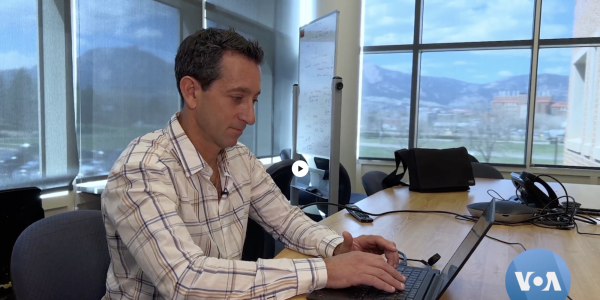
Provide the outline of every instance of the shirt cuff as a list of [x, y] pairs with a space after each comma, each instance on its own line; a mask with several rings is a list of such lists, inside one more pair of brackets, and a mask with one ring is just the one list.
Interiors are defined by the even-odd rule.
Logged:
[[343, 242], [343, 237], [339, 235], [335, 234], [331, 235], [329, 235], [324, 237], [319, 244], [317, 251], [321, 257], [332, 257], [334, 251], [337, 246]]
[[325, 263], [322, 258], [309, 258], [307, 259], [294, 259], [293, 261], [296, 269], [298, 282], [297, 293], [299, 295], [309, 293], [315, 290], [321, 289], [325, 288], [327, 281], [327, 272]]

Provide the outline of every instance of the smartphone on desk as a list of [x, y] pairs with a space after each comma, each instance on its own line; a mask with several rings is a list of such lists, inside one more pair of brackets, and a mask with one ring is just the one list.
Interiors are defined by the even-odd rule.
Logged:
[[357, 206], [353, 204], [347, 204], [346, 207], [352, 209], [347, 209], [348, 212], [355, 218], [359, 221], [363, 223], [369, 223], [373, 222], [373, 220], [370, 216], [366, 214]]
[[310, 186], [305, 189], [308, 192], [313, 193], [317, 193], [318, 191], [318, 189], [316, 187]]

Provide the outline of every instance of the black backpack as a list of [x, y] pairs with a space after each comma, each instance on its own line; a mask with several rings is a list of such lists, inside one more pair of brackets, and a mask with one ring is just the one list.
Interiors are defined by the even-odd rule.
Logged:
[[[468, 191], [475, 183], [471, 162], [466, 147], [457, 147], [459, 148], [437, 149], [418, 148], [408, 149], [403, 149], [395, 151], [395, 155], [396, 169], [382, 180], [382, 186], [385, 188], [401, 185], [409, 187], [409, 190], [419, 192], [441, 192]], [[409, 183], [402, 182], [402, 180], [408, 168]], [[400, 167], [404, 168], [400, 174]]]

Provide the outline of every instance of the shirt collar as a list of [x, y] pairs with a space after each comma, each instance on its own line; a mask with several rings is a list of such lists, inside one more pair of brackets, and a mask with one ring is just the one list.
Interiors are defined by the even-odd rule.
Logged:
[[[167, 131], [175, 150], [176, 155], [181, 162], [186, 177], [190, 177], [196, 173], [204, 169], [208, 164], [196, 149], [181, 126], [178, 119], [179, 115], [179, 111], [172, 116], [172, 117], [167, 126]], [[228, 148], [220, 152], [219, 164], [225, 171], [223, 175], [227, 176], [231, 176], [229, 170], [229, 161], [227, 157]]]

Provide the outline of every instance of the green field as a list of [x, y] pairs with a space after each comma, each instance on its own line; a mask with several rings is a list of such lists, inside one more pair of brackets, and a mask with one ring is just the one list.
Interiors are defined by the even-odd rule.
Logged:
[[[93, 134], [85, 134], [81, 137], [82, 149], [107, 150], [123, 150], [132, 139], [157, 129], [157, 127], [145, 126], [135, 126], [124, 128], [108, 125], [94, 125]], [[394, 150], [405, 148], [407, 144], [407, 139], [390, 137], [378, 138], [360, 138], [359, 157], [386, 158], [392, 159]], [[524, 143], [505, 141], [498, 141], [494, 145], [490, 163], [511, 164], [523, 164], [525, 153]], [[555, 146], [557, 151], [556, 164], [561, 165], [563, 156], [563, 143], [556, 146], [540, 140], [533, 145], [533, 164], [554, 164]], [[420, 140], [418, 146], [422, 148], [451, 148], [465, 146], [479, 161], [485, 162], [483, 156], [470, 146], [468, 141], [435, 139], [436, 140]], [[13, 135], [9, 137], [0, 137], [0, 148], [9, 148], [16, 149], [26, 143], [33, 147], [37, 147], [39, 142], [36, 136], [17, 136]]]
[[20, 147], [20, 146], [24, 144], [28, 144], [31, 146], [37, 146], [39, 141], [38, 141], [37, 137], [33, 136], [27, 136], [25, 137], [0, 137], [0, 148], [7, 148], [16, 149]]
[[[124, 150], [132, 139], [161, 128], [154, 126], [140, 126], [122, 127], [102, 125], [94, 125], [93, 129], [92, 134], [84, 134], [79, 138], [83, 149], [106, 150]], [[27, 143], [32, 147], [38, 147], [39, 143], [39, 139], [36, 134], [29, 134], [25, 136], [22, 133], [20, 137], [18, 133], [11, 133], [10, 137], [0, 137], [0, 148], [18, 149], [22, 145]]]
[[[387, 158], [393, 159], [393, 152], [398, 149], [406, 148], [407, 143], [407, 139], [393, 138], [361, 138], [360, 141], [359, 153], [360, 157]], [[491, 157], [490, 163], [511, 164], [523, 164], [525, 155], [524, 143], [520, 143], [504, 141], [497, 141], [494, 145]], [[533, 149], [533, 163], [538, 164], [554, 164], [555, 146], [557, 154], [556, 164], [562, 164], [563, 150], [563, 143], [557, 146], [542, 142], [535, 142]], [[425, 148], [451, 148], [465, 146], [471, 153], [475, 157], [482, 162], [485, 162], [484, 157], [474, 149], [470, 149], [468, 141], [452, 140], [436, 140], [421, 141], [418, 147]], [[378, 145], [368, 145], [370, 144], [380, 144]], [[399, 145], [395, 147], [389, 145]]]

